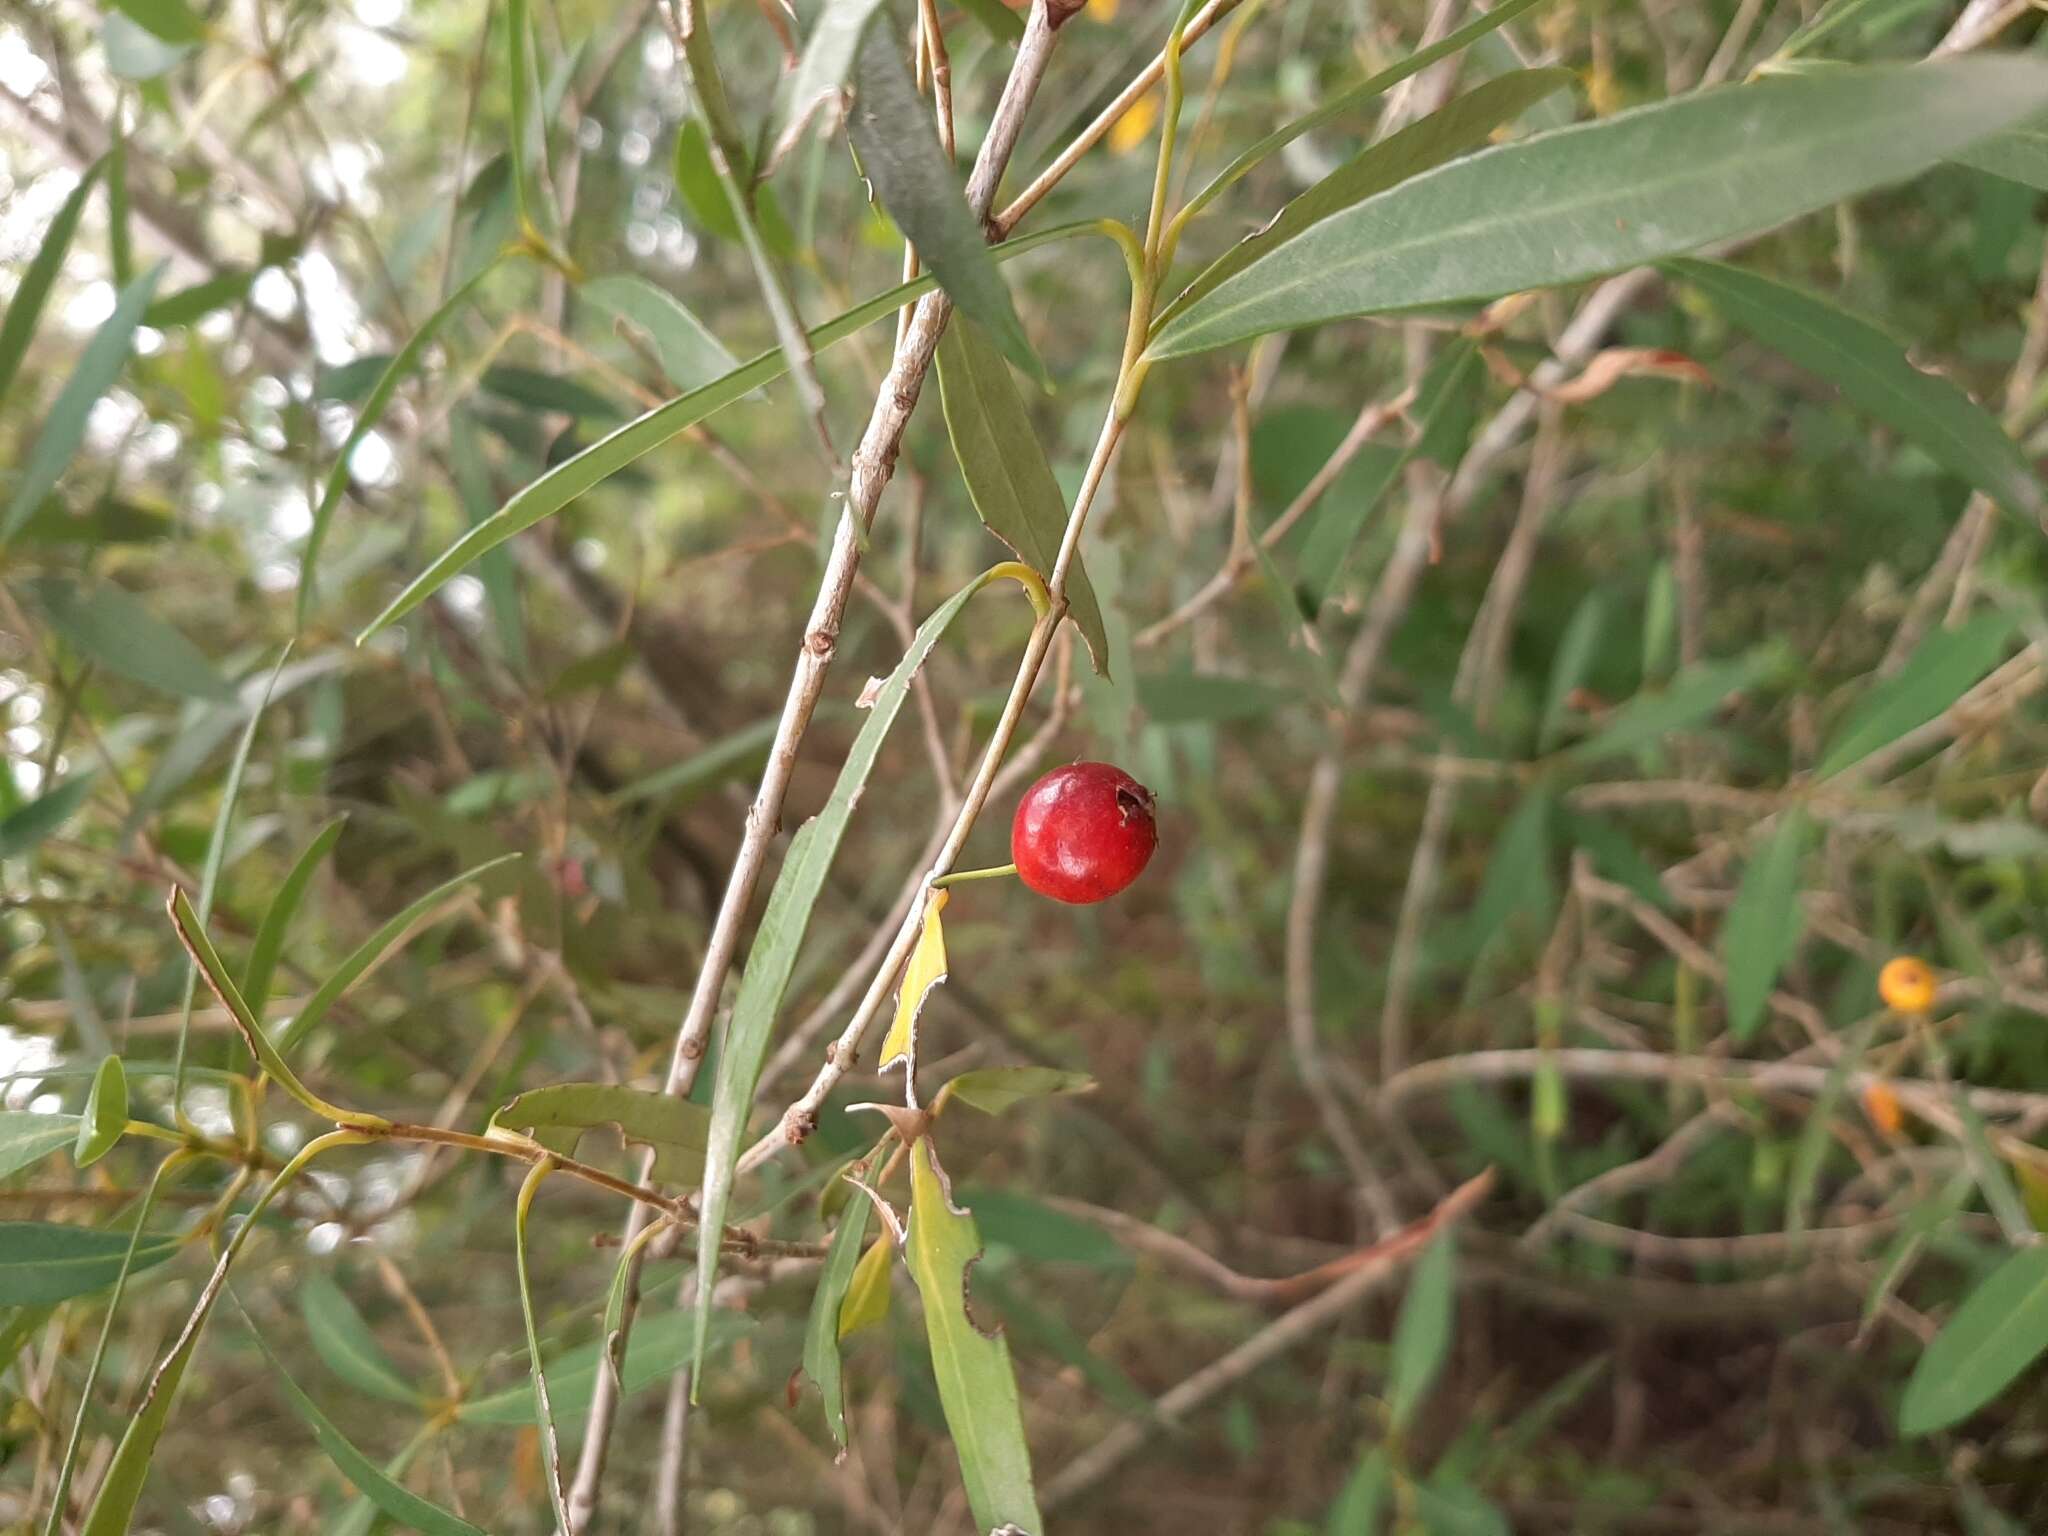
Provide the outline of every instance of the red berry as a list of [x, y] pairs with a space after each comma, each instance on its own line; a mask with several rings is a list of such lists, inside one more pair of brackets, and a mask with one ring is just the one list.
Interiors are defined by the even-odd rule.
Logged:
[[1042, 777], [1022, 796], [1012, 824], [1012, 858], [1024, 884], [1042, 895], [1071, 904], [1097, 903], [1121, 892], [1141, 874], [1157, 846], [1153, 795], [1123, 770], [1101, 762], [1081, 762], [1055, 769]]

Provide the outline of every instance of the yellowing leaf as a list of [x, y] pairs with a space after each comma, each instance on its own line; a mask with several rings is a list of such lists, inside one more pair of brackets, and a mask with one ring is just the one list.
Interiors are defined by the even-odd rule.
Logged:
[[917, 1104], [915, 1082], [918, 1021], [930, 991], [947, 978], [947, 964], [941, 914], [950, 894], [946, 889], [932, 892], [923, 920], [922, 929], [903, 977], [895, 1017], [881, 1049], [880, 1069], [886, 1071], [901, 1063], [906, 1069], [906, 1103], [914, 1108]]
[[890, 1273], [893, 1244], [888, 1234], [884, 1233], [876, 1238], [859, 1260], [839, 1310], [837, 1326], [839, 1339], [843, 1340], [861, 1328], [880, 1323], [888, 1316], [891, 1299]]
[[1154, 91], [1136, 100], [1109, 130], [1108, 140], [1112, 153], [1119, 155], [1128, 154], [1144, 143], [1157, 123], [1161, 109], [1159, 93]]

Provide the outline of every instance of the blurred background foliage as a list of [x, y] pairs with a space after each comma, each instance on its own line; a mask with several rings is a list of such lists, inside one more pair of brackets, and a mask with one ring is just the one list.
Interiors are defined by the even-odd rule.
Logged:
[[[1020, 1060], [1090, 1072], [1095, 1094], [960, 1126], [947, 1160], [990, 1245], [975, 1296], [1009, 1326], [1042, 1481], [1283, 1309], [1059, 1201], [1109, 1207], [1253, 1277], [1287, 1275], [1371, 1235], [1310, 1083], [1366, 1138], [1408, 1215], [1489, 1164], [1498, 1178], [1455, 1267], [1428, 1271], [1447, 1311], [1415, 1403], [1394, 1416], [1391, 1290], [1206, 1395], [1168, 1432], [1060, 1509], [1068, 1530], [1369, 1530], [1374, 1456], [1394, 1458], [1412, 1528], [1444, 1531], [2006, 1531], [2038, 1528], [2043, 1398], [2036, 1378], [1942, 1437], [1903, 1437], [1895, 1423], [1912, 1362], [2005, 1244], [1981, 1197], [1951, 1192], [1970, 1141], [1846, 1082], [1489, 1068], [1477, 1053], [1542, 1046], [1794, 1058], [1816, 1035], [1842, 1032], [1880, 1077], [1932, 1075], [1924, 1041], [1878, 1002], [1876, 974], [1903, 950], [1937, 965], [1947, 1063], [1972, 1083], [2048, 1090], [2043, 545], [1937, 461], [1733, 328], [1697, 289], [1641, 281], [1600, 343], [1678, 355], [1495, 429], [1586, 294], [1549, 294], [1501, 320], [1432, 426], [1427, 456], [1394, 475], [1397, 433], [1370, 445], [1269, 559], [1191, 621], [1149, 634], [1298, 497], [1359, 415], [1454, 338], [1443, 319], [1346, 322], [1160, 368], [1090, 529], [1085, 554], [1111, 628], [1108, 679], [1064, 657], [1055, 758], [1104, 757], [1133, 770], [1162, 800], [1162, 853], [1124, 899], [1084, 912], [1002, 883], [956, 891], [933, 1080]], [[161, 898], [172, 880], [196, 886], [238, 738], [286, 641], [225, 845], [213, 929], [240, 954], [300, 849], [347, 816], [281, 959], [273, 1002], [286, 1015], [385, 918], [454, 873], [508, 849], [527, 856], [435, 915], [329, 1013], [299, 1058], [355, 1103], [468, 1125], [529, 1086], [567, 1079], [658, 1082], [837, 515], [817, 440], [786, 384], [740, 402], [591, 491], [358, 648], [352, 636], [469, 523], [572, 452], [688, 383], [700, 362], [593, 296], [622, 275], [675, 296], [734, 357], [774, 346], [699, 137], [670, 31], [646, 3], [545, 0], [533, 12], [546, 199], [582, 285], [537, 262], [489, 272], [349, 459], [346, 487], [298, 630], [300, 562], [322, 488], [382, 364], [514, 233], [505, 7], [475, 0], [235, 0], [166, 42], [184, 8], [21, 0], [0, 13], [0, 295], [17, 292], [48, 230], [90, 166], [114, 195], [91, 195], [0, 419], [10, 495], [116, 296], [161, 262], [133, 355], [0, 557], [0, 1084], [8, 1108], [76, 1109], [110, 1048], [129, 1062], [138, 1118], [161, 1120], [186, 971]], [[319, 1173], [256, 1247], [239, 1292], [295, 1377], [378, 1463], [400, 1453], [426, 1414], [365, 1396], [314, 1313], [364, 1318], [408, 1382], [437, 1368], [391, 1275], [435, 1318], [466, 1393], [522, 1381], [518, 1297], [508, 1259], [513, 1169], [414, 1150], [362, 1154]], [[963, 1517], [912, 1297], [848, 1345], [853, 1455], [834, 1467], [812, 1394], [787, 1404], [811, 1282], [764, 1268], [739, 1301], [758, 1326], [718, 1360], [691, 1427], [688, 1525], [710, 1532], [952, 1529]], [[2002, 412], [2033, 456], [2043, 258], [2040, 194], [2022, 182], [1957, 164], [1766, 237], [1742, 259], [1878, 318], [1922, 365]], [[940, 764], [956, 783], [1003, 698], [1024, 606], [989, 599], [934, 654], [924, 703], [889, 744], [802, 957], [786, 1031], [829, 997], [923, 846]], [[144, 1500], [160, 1530], [368, 1529], [236, 1317], [199, 1355]], [[905, 443], [791, 799], [790, 826], [823, 803], [870, 674], [886, 675], [912, 624], [994, 559], [933, 397]], [[1187, 152], [1199, 181], [1240, 146], [1402, 55], [1457, 5], [1294, 0], [1246, 7], [1191, 57]], [[1460, 86], [1525, 62], [1562, 63], [1573, 87], [1531, 108], [1517, 133], [1649, 102], [1690, 84], [1731, 37], [1738, 79], [1818, 8], [1557, 0], [1474, 49]], [[1055, 390], [1029, 401], [1070, 493], [1093, 439], [1122, 333], [1125, 278], [1113, 252], [1073, 241], [1004, 267]], [[762, 219], [811, 324], [900, 276], [901, 248], [838, 140], [808, 139], [772, 183]], [[1309, 975], [1287, 975], [1304, 797], [1333, 736], [1328, 684], [1418, 498], [1444, 513], [1341, 761], [1321, 914], [1307, 913]], [[0, 1529], [30, 1529], [103, 1310], [0, 1311]], [[1048, 160], [1158, 50], [1172, 7], [1093, 0], [1065, 33], [1010, 184]], [[489, 1529], [546, 1529], [531, 1430], [456, 1424], [406, 1457], [413, 1486]], [[1950, 621], [1999, 627], [1903, 748], [1814, 794], [1814, 769], [1860, 703]], [[531, 1238], [545, 1339], [589, 1345], [615, 1263], [616, 1209], [582, 1189], [549, 1189]], [[136, 1279], [87, 1425], [85, 1486], [206, 1271], [189, 1252]], [[153, 1159], [131, 1142], [74, 1179], [60, 1161], [0, 1187], [0, 1217], [119, 1226]], [[1367, 140], [1370, 114], [1299, 140], [1190, 234], [1191, 271]], [[1153, 168], [1141, 105], [1027, 225], [1143, 212]], [[963, 144], [977, 142], [1012, 46], [999, 5], [941, 3]], [[1820, 54], [1910, 58], [1942, 40], [1964, 7], [1839, 4]], [[720, 0], [713, 35], [736, 100], [757, 121], [782, 66], [781, 11]], [[614, 1454], [605, 1528], [647, 1516], [664, 1392], [633, 1397]], [[842, 452], [889, 361], [887, 322], [822, 355], [828, 425]], [[1456, 682], [1504, 559], [1532, 561], [1487, 688]], [[795, 1161], [742, 1192], [759, 1231], [816, 1239], [814, 1192]], [[866, 1148], [844, 1106], [879, 1095], [859, 1072], [806, 1149], [810, 1165]], [[1617, 752], [1566, 751], [1648, 701], [1693, 700]], [[1812, 830], [1766, 890], [1756, 854], [1797, 798]], [[174, 1185], [164, 1227], [194, 1219], [227, 1187], [202, 1166]], [[202, 1000], [192, 1060], [242, 1067], [241, 1044]], [[767, 1099], [794, 1096], [816, 1049], [772, 1057]], [[202, 1075], [191, 1103], [204, 1129], [231, 1125], [228, 1094]], [[1009, 806], [993, 806], [967, 864], [1000, 862]], [[1341, 569], [1315, 543], [1324, 518], [1364, 531]], [[1756, 1018], [1730, 1018], [1730, 990], [1770, 991]]]

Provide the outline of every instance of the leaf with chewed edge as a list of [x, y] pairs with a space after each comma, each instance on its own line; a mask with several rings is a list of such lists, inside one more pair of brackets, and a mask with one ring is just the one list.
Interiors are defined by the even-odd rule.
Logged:
[[951, 892], [941, 888], [930, 893], [919, 936], [902, 978], [895, 1017], [881, 1047], [879, 1069], [886, 1072], [901, 1064], [905, 1070], [905, 1102], [914, 1109], [917, 1105], [915, 1077], [919, 1019], [932, 991], [947, 979], [948, 969], [941, 914]]
[[491, 1128], [525, 1132], [549, 1151], [571, 1157], [586, 1130], [614, 1124], [626, 1141], [650, 1146], [656, 1155], [651, 1175], [657, 1184], [687, 1184], [702, 1178], [710, 1115], [705, 1107], [655, 1091], [601, 1083], [566, 1083], [535, 1089], [514, 1097], [491, 1116]]
[[1004, 1336], [983, 1332], [968, 1312], [969, 1273], [983, 1251], [972, 1215], [953, 1204], [948, 1184], [929, 1137], [920, 1137], [911, 1149], [912, 1208], [906, 1247], [907, 1261], [921, 1294], [932, 1363], [947, 1427], [953, 1437], [976, 1530], [989, 1531], [1009, 1524], [1037, 1534], [1045, 1528], [1036, 1502], [1013, 1362]]

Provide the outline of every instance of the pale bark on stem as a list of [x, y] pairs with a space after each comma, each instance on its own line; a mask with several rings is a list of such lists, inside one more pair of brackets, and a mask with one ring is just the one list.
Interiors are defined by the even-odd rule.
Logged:
[[[1167, 68], [1167, 50], [1163, 50], [1074, 138], [1058, 157], [991, 221], [996, 237], [1003, 238], [1037, 205], [1109, 131], [1133, 103], [1158, 86]], [[1180, 40], [1182, 54], [1240, 4], [1242, 0], [1210, 0], [1189, 23]]]
[[[1067, 608], [1065, 586], [1089, 511], [1121, 439], [1126, 418], [1112, 409], [1099, 438], [1071, 512], [1048, 587], [1050, 606], [1033, 628], [1006, 703], [944, 843], [916, 885], [919, 890], [928, 888], [931, 881], [951, 871], [994, 787], [1006, 753]], [[913, 900], [901, 920], [887, 952], [854, 1013], [805, 1093], [785, 1110], [776, 1127], [742, 1156], [735, 1172], [744, 1174], [788, 1147], [799, 1146], [815, 1126], [819, 1106], [856, 1061], [864, 1037], [883, 1006], [918, 936], [923, 904]]]
[[[742, 841], [706, 946], [705, 957], [677, 1036], [665, 1091], [680, 1097], [690, 1092], [707, 1045], [711, 1023], [736, 956], [741, 932], [776, 833], [800, 745], [823, 690], [868, 533], [952, 306], [942, 290], [920, 298], [892, 359], [851, 465], [847, 493], [759, 788], [746, 817]], [[984, 220], [1052, 53], [1058, 26], [1072, 11], [1053, 0], [1036, 0], [967, 185], [967, 201], [976, 218]], [[587, 1529], [599, 1506], [599, 1491], [619, 1399], [613, 1378], [600, 1372], [587, 1413], [582, 1449], [567, 1503], [575, 1531]], [[639, 1252], [627, 1260], [631, 1270], [621, 1322], [622, 1345], [637, 1313]], [[636, 1207], [622, 1236], [629, 1244], [645, 1226], [647, 1216]]]

